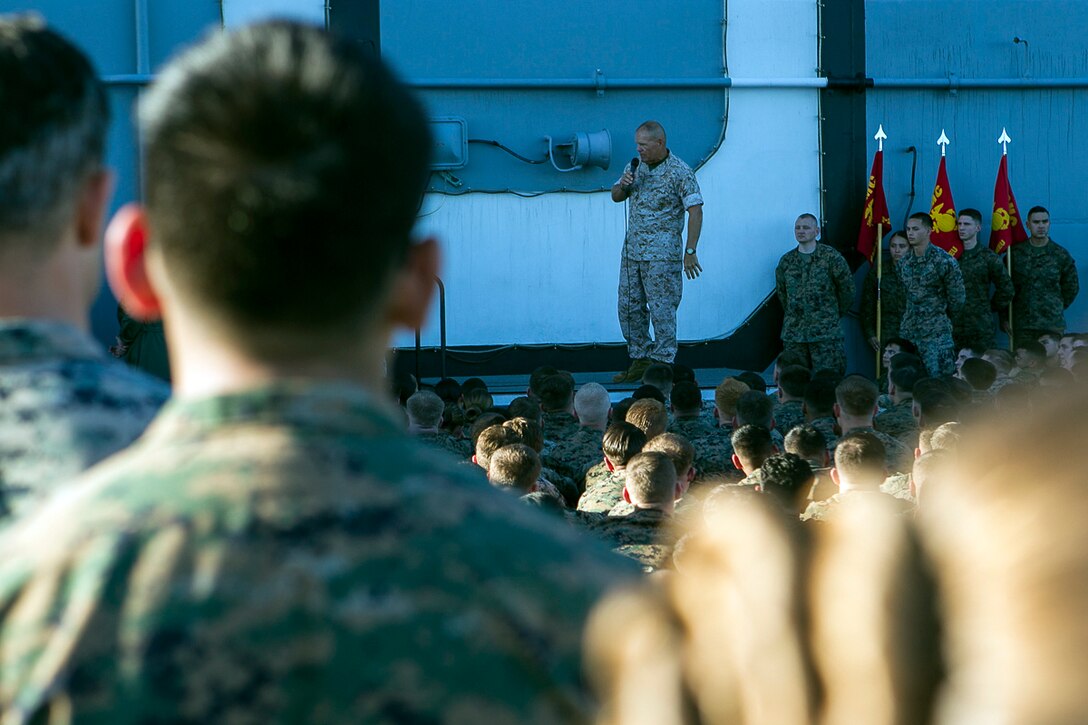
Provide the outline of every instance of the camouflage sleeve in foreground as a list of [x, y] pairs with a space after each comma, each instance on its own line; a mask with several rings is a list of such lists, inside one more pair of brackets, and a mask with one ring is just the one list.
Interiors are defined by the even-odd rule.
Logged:
[[17, 515], [40, 504], [54, 489], [106, 457], [130, 445], [140, 435], [169, 396], [169, 385], [107, 356], [89, 337], [73, 328], [56, 322], [20, 320], [0, 323], [0, 493]]
[[[327, 413], [306, 424], [270, 425], [268, 405], [245, 395], [213, 400], [203, 414], [239, 419], [210, 429], [175, 408], [156, 422], [138, 445], [96, 469], [0, 537], [0, 704], [8, 722], [22, 722], [53, 705], [81, 724], [170, 721], [252, 723], [413, 721], [578, 722], [590, 716], [580, 674], [581, 623], [602, 588], [629, 572], [597, 544], [486, 485], [480, 475], [405, 437], [395, 420], [354, 404], [340, 386], [319, 403]], [[314, 401], [287, 399], [285, 406], [305, 407]]]

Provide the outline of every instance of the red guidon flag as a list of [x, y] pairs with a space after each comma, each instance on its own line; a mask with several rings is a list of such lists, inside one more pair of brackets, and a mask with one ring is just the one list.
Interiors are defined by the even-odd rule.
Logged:
[[1003, 253], [1008, 247], [1026, 240], [1027, 234], [1020, 218], [1018, 209], [1008, 176], [1007, 165], [1007, 155], [1002, 155], [995, 185], [991, 231], [989, 244], [990, 248], [999, 254]]
[[945, 157], [942, 155], [931, 202], [931, 208], [929, 213], [933, 226], [931, 236], [931, 241], [957, 259], [964, 253], [957, 231], [957, 215], [948, 179]]
[[857, 243], [857, 250], [873, 262], [877, 241], [877, 224], [883, 224], [885, 233], [890, 232], [890, 220], [882, 181], [883, 161], [882, 151], [878, 150], [875, 154], [868, 182], [862, 220]]

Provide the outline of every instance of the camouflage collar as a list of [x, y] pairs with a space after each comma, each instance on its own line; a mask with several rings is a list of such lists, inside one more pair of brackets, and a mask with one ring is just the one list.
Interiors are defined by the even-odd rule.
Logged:
[[671, 515], [661, 509], [633, 507], [633, 511], [624, 517], [628, 521], [636, 520], [649, 523], [659, 523], [670, 519]]
[[66, 323], [56, 321], [27, 319], [0, 320], [0, 365], [31, 362], [35, 360], [76, 359], [93, 360], [106, 358], [105, 352], [85, 333]]
[[192, 437], [223, 428], [250, 425], [300, 429], [309, 434], [339, 434], [381, 437], [406, 435], [404, 422], [397, 419], [393, 404], [361, 386], [345, 382], [319, 382], [300, 380], [279, 382], [239, 392], [189, 400], [175, 399], [169, 401], [149, 432], [149, 436], [168, 438]]

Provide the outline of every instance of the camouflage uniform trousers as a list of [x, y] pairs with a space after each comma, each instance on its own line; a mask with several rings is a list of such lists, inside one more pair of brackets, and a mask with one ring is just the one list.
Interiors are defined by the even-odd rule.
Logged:
[[[621, 263], [618, 297], [618, 315], [622, 333], [628, 345], [628, 356], [635, 360], [647, 358], [660, 362], [673, 363], [677, 349], [677, 311], [683, 292], [682, 265], [679, 260], [663, 261], [639, 261], [623, 257]], [[655, 339], [650, 339], [649, 326], [652, 321]]]
[[955, 352], [954, 343], [951, 335], [942, 335], [937, 337], [917, 338], [912, 340], [918, 348], [918, 355], [922, 360], [930, 376], [937, 377], [944, 375], [952, 375], [955, 371]]
[[144, 722], [166, 719], [194, 722], [438, 722], [456, 713], [480, 713], [504, 722], [571, 722], [592, 717], [582, 678], [580, 627], [605, 587], [634, 577], [637, 570], [586, 538], [488, 485], [479, 473], [410, 438], [382, 396], [351, 385], [295, 382], [168, 405], [136, 445], [94, 469], [19, 522], [18, 536], [0, 542], [0, 636], [7, 645], [0, 652], [0, 711], [27, 721]]
[[847, 363], [843, 338], [830, 340], [810, 342], [783, 341], [783, 351], [801, 355], [807, 362], [807, 366], [814, 371], [822, 369], [834, 370], [841, 374], [845, 373]]

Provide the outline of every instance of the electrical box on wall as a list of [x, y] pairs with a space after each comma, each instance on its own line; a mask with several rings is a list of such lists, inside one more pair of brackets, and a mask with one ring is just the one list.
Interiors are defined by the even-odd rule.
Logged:
[[459, 169], [465, 167], [467, 163], [467, 126], [464, 119], [456, 117], [436, 117], [430, 119], [431, 130], [434, 141], [434, 149], [431, 167], [440, 170]]

